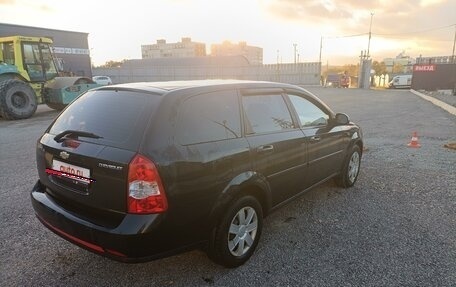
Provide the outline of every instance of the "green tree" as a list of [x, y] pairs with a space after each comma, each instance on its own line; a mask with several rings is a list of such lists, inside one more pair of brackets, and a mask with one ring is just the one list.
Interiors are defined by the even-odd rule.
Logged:
[[403, 73], [404, 71], [404, 66], [402, 64], [398, 63], [394, 63], [393, 70], [392, 68], [392, 73], [396, 74], [397, 73]]
[[342, 73], [343, 72], [348, 72], [346, 73], [350, 76], [356, 76], [358, 75], [358, 71], [359, 69], [358, 65], [351, 64], [347, 64], [342, 67], [343, 69]]
[[[331, 66], [327, 69], [329, 70], [324, 70], [322, 73], [324, 77], [327, 77], [327, 75], [332, 74], [341, 74], [345, 72], [350, 76], [356, 76], [358, 75], [359, 65], [350, 64], [346, 64], [342, 66]], [[323, 69], [325, 68], [324, 66]]]
[[375, 71], [375, 75], [379, 76], [387, 73], [386, 66], [384, 62], [373, 61], [372, 65], [372, 69]]
[[343, 68], [339, 66], [334, 66], [330, 67], [326, 70], [323, 72], [323, 76], [326, 77], [330, 74], [336, 74], [341, 73], [343, 72]]
[[111, 68], [120, 67], [122, 64], [126, 62], [126, 59], [125, 59], [121, 61], [114, 61], [112, 60], [105, 62], [105, 64], [98, 66], [101, 68]]

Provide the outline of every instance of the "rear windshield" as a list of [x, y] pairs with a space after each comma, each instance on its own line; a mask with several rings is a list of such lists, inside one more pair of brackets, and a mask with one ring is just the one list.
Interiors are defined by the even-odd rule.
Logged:
[[100, 139], [81, 137], [80, 140], [102, 144], [136, 151], [140, 143], [151, 114], [154, 114], [160, 98], [158, 95], [141, 93], [132, 91], [112, 90], [100, 90], [96, 91], [90, 91], [81, 96], [66, 108], [50, 128], [49, 133], [55, 135], [67, 130], [83, 131], [93, 133], [101, 137]]

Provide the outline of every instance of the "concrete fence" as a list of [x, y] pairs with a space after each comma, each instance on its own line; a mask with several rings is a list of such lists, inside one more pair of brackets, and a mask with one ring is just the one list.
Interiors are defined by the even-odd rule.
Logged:
[[320, 72], [321, 66], [319, 62], [311, 62], [309, 63], [285, 64], [251, 65], [235, 66], [192, 66], [162, 65], [158, 66], [154, 65], [146, 67], [134, 67], [127, 65], [116, 68], [93, 68], [93, 76], [102, 75], [111, 77], [114, 83], [120, 83], [158, 81], [191, 80], [218, 79], [232, 79], [247, 80], [272, 81], [303, 85], [320, 85]]

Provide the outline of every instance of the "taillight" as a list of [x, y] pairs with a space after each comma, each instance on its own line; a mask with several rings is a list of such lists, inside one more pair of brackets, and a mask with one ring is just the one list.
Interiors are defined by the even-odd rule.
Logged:
[[133, 159], [129, 164], [128, 181], [128, 190], [127, 205], [129, 213], [143, 214], [156, 213], [161, 213], [166, 211], [168, 207], [167, 200], [161, 180], [156, 167], [155, 166], [152, 161], [143, 156], [138, 154]]

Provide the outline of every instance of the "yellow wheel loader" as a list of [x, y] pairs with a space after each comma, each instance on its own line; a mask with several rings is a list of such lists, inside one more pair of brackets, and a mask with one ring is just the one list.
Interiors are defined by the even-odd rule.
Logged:
[[45, 103], [53, 109], [62, 109], [75, 98], [86, 90], [100, 86], [88, 78], [82, 77], [58, 77], [58, 73], [51, 49], [52, 39], [41, 37], [11, 36], [11, 37], [0, 37], [0, 116], [5, 119], [12, 120], [29, 118], [34, 114], [39, 103]]

